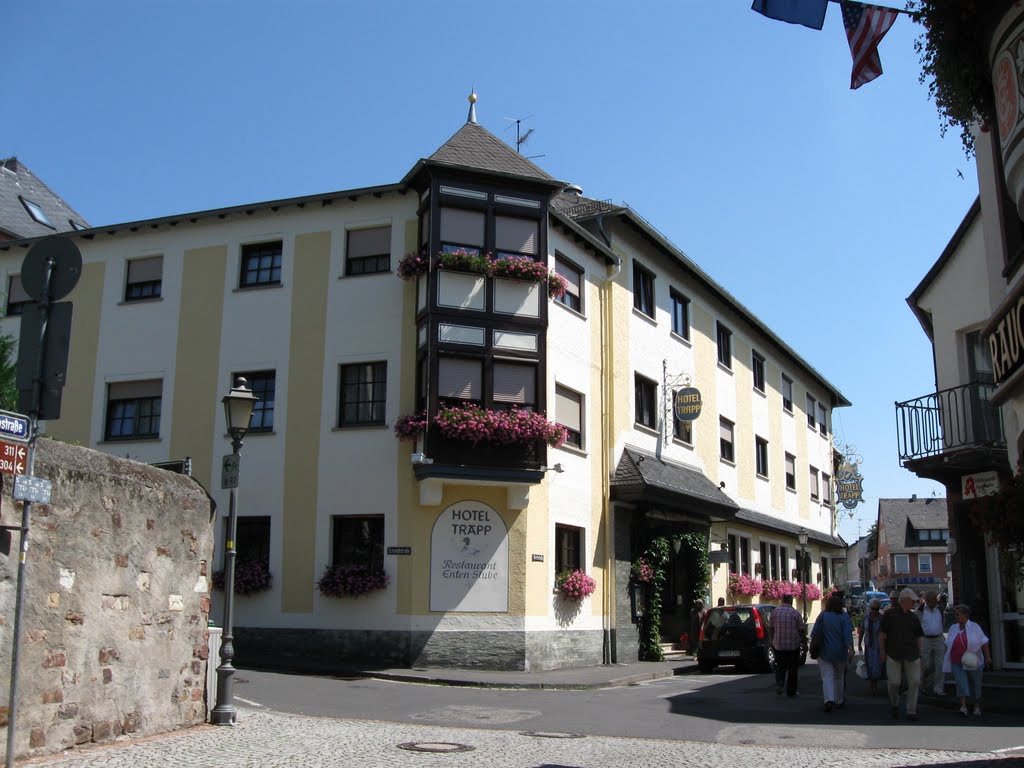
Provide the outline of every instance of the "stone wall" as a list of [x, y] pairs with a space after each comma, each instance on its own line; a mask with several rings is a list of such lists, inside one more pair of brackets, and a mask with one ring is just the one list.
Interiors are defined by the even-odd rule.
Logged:
[[[75, 446], [42, 439], [38, 443], [35, 475], [53, 481], [51, 504], [32, 506], [20, 659], [16, 747], [17, 756], [58, 751], [83, 743], [109, 741], [123, 734], [139, 737], [204, 722], [209, 600], [208, 571], [213, 552], [212, 503], [203, 488], [191, 478]], [[19, 532], [12, 532], [9, 552], [0, 552], [0, 739], [0, 753], [5, 752], [19, 543]], [[12, 477], [5, 476], [0, 509], [3, 525], [20, 525], [22, 503], [11, 500]]]

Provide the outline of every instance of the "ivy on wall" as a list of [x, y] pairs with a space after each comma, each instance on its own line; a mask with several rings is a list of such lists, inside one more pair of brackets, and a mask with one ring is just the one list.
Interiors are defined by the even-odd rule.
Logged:
[[660, 640], [661, 615], [662, 609], [662, 594], [666, 577], [666, 565], [669, 559], [670, 543], [666, 537], [658, 537], [651, 541], [641, 557], [653, 568], [654, 576], [646, 585], [646, 600], [643, 614], [639, 622], [639, 643], [638, 658], [642, 661], [664, 661]]
[[[638, 623], [639, 637], [638, 659], [642, 661], [664, 661], [661, 645], [661, 620], [663, 604], [662, 599], [672, 545], [667, 537], [660, 536], [653, 539], [639, 558], [653, 569], [653, 577], [643, 583], [646, 593], [644, 612]], [[706, 533], [691, 531], [672, 537], [681, 542], [679, 556], [685, 564], [688, 589], [686, 606], [692, 605], [694, 600], [703, 599], [710, 577], [710, 565], [708, 559], [708, 538]]]

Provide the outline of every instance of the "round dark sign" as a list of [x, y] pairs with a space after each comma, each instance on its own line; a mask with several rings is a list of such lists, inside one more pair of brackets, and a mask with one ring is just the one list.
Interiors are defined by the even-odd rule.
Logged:
[[63, 236], [54, 235], [45, 238], [36, 243], [28, 252], [22, 264], [21, 278], [23, 288], [29, 296], [37, 301], [42, 302], [46, 293], [50, 301], [56, 301], [67, 295], [76, 285], [80, 277], [82, 269], [82, 258], [78, 247], [69, 239]]
[[684, 421], [692, 421], [699, 417], [702, 405], [701, 393], [697, 388], [691, 387], [686, 387], [675, 392], [674, 399], [674, 413], [677, 420]]

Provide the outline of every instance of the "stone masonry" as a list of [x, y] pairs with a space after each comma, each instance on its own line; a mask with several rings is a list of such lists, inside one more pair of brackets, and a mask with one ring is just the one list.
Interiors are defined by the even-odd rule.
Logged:
[[[110, 741], [123, 734], [150, 735], [204, 722], [209, 609], [209, 565], [213, 554], [212, 502], [203, 488], [190, 478], [98, 452], [45, 439], [38, 440], [35, 475], [52, 481], [51, 505], [32, 505], [20, 663], [16, 755], [54, 752], [85, 743]], [[9, 553], [0, 549], [0, 752], [5, 753], [19, 541], [17, 530], [11, 537]], [[22, 504], [11, 499], [12, 477], [3, 477], [0, 517], [5, 525], [20, 525]]]

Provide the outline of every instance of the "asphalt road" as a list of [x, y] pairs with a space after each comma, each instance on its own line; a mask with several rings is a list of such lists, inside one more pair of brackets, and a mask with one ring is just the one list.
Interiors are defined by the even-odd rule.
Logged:
[[851, 748], [872, 747], [998, 752], [1006, 756], [1024, 756], [1024, 728], [1018, 715], [994, 714], [964, 720], [952, 709], [921, 698], [918, 723], [891, 719], [887, 698], [869, 696], [866, 684], [851, 674], [847, 705], [845, 710], [823, 713], [817, 667], [811, 662], [801, 670], [801, 697], [794, 699], [776, 696], [771, 674], [742, 674], [723, 667], [708, 675], [688, 674], [627, 687], [577, 691], [465, 688], [371, 680], [345, 680], [242, 670], [236, 674], [235, 697], [244, 718], [246, 708], [309, 715], [417, 724], [626, 737], [691, 740], [721, 744]]

